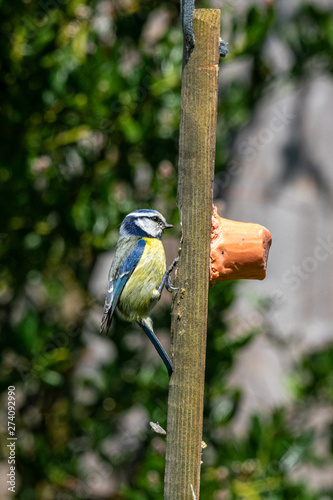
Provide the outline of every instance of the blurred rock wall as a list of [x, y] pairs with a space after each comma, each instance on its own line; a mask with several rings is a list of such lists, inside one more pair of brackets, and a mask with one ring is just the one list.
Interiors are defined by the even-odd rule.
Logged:
[[[250, 329], [256, 328], [261, 332], [252, 343], [241, 353], [229, 379], [230, 385], [243, 387], [243, 399], [241, 408], [233, 424], [235, 433], [244, 433], [250, 415], [257, 411], [263, 414], [280, 405], [292, 402], [292, 395], [288, 389], [288, 377], [301, 356], [321, 348], [333, 340], [333, 284], [333, 240], [332, 223], [333, 177], [332, 163], [333, 149], [333, 80], [330, 75], [313, 71], [299, 87], [275, 86], [258, 103], [252, 120], [236, 139], [233, 162], [228, 176], [223, 178], [226, 194], [224, 216], [231, 219], [262, 224], [272, 232], [273, 240], [268, 263], [267, 276], [263, 282], [245, 281], [239, 283], [239, 296], [229, 314], [233, 335], [241, 335]], [[316, 419], [322, 409], [317, 408]]]

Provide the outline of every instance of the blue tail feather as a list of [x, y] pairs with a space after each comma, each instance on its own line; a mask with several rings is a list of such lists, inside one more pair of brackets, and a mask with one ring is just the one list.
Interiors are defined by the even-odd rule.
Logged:
[[173, 367], [168, 355], [156, 336], [152, 330], [149, 326], [144, 320], [139, 320], [138, 324], [146, 334], [154, 346], [164, 363], [168, 371], [169, 375], [170, 377], [173, 371]]

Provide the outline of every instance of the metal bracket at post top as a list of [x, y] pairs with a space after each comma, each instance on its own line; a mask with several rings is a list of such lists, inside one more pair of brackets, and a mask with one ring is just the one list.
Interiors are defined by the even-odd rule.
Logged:
[[180, 3], [181, 14], [182, 28], [184, 39], [185, 63], [185, 65], [188, 61], [195, 46], [195, 41], [193, 29], [193, 16], [195, 4], [195, 0], [181, 0]]
[[[186, 65], [194, 49], [195, 45], [195, 41], [193, 29], [193, 16], [195, 5], [195, 0], [180, 0], [180, 1], [182, 28], [184, 39], [184, 50], [185, 54], [184, 61]], [[228, 52], [228, 44], [224, 40], [220, 39], [219, 46], [219, 53], [221, 57], [225, 57]]]

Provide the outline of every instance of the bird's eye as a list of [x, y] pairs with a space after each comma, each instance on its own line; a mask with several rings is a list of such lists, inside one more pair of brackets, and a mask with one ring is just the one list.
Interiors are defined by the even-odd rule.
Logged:
[[155, 217], [152, 218], [153, 221], [158, 222], [159, 220], [159, 218], [155, 216]]

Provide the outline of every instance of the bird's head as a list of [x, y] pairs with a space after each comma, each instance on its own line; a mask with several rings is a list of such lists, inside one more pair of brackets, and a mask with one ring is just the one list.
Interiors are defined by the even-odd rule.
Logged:
[[120, 230], [120, 238], [131, 236], [135, 236], [156, 238], [160, 239], [165, 229], [174, 227], [172, 225], [167, 223], [165, 219], [158, 211], [146, 209], [141, 209], [132, 212], [126, 216], [121, 225]]

